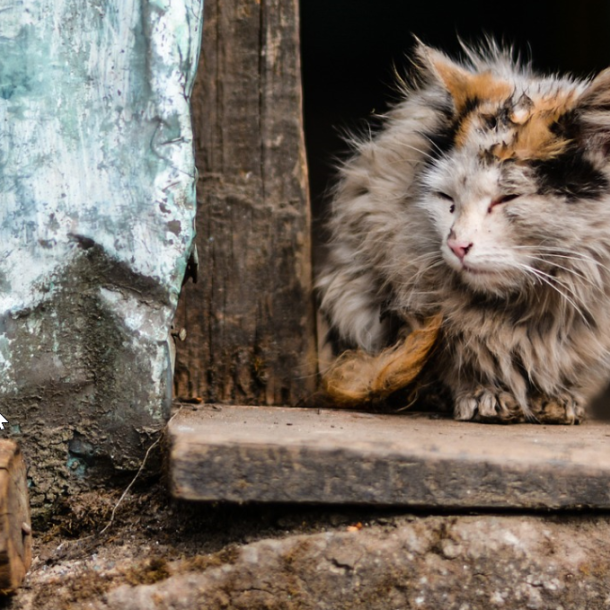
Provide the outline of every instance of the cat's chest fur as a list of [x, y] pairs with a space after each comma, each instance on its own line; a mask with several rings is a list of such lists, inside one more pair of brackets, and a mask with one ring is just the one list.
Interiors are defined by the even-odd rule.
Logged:
[[[527, 402], [527, 394], [533, 390], [550, 396], [561, 387], [577, 391], [588, 397], [600, 389], [599, 375], [592, 375], [592, 368], [604, 364], [607, 354], [607, 344], [591, 313], [584, 317], [578, 314], [564, 315], [547, 311], [541, 305], [537, 310], [531, 304], [506, 302], [500, 299], [487, 299], [471, 294], [455, 295], [447, 298], [441, 340], [438, 352], [438, 377], [464, 389], [481, 385], [511, 391], [519, 401]], [[606, 321], [608, 315], [600, 311], [596, 319]]]

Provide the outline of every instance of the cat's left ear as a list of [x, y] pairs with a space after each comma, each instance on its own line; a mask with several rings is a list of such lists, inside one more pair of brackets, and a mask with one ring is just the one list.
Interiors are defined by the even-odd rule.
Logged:
[[610, 67], [597, 75], [585, 90], [579, 97], [576, 103], [576, 109], [582, 135], [587, 143], [595, 148], [601, 148], [605, 154], [610, 153]]
[[475, 100], [483, 99], [501, 101], [509, 98], [513, 90], [513, 85], [493, 74], [490, 69], [475, 73], [451, 59], [439, 51], [418, 42], [416, 53], [420, 59], [420, 65], [422, 72], [428, 79], [436, 83], [448, 92], [452, 100], [456, 114], [460, 115]]
[[474, 75], [439, 51], [422, 43], [418, 39], [415, 52], [420, 61], [420, 70], [428, 79], [437, 83], [451, 95], [457, 113], [461, 112], [463, 108], [467, 104], [472, 92]]

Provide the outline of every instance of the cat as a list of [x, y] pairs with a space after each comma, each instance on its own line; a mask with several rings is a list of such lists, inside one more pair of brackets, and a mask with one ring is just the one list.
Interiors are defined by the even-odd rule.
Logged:
[[355, 154], [340, 167], [329, 220], [328, 258], [317, 280], [321, 312], [339, 345], [375, 356], [436, 314], [442, 318], [438, 339], [426, 367], [428, 376], [450, 391], [455, 419], [497, 422], [579, 423], [584, 417], [586, 403], [603, 388], [610, 375], [610, 68], [592, 79], [540, 75], [491, 41], [478, 48], [464, 46], [465, 59], [457, 61], [419, 42], [415, 48], [415, 83], [401, 87], [404, 98], [388, 113], [378, 134], [354, 141]]

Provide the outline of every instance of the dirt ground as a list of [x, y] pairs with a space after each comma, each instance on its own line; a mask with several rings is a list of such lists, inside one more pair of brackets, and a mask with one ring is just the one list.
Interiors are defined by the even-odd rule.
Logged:
[[[102, 610], [129, 608], [238, 608], [242, 610], [292, 608], [366, 608], [370, 610], [420, 607], [424, 610], [491, 607], [549, 609], [574, 607], [601, 610], [610, 606], [608, 515], [583, 512], [541, 515], [470, 513], [437, 513], [349, 506], [249, 505], [178, 502], [169, 497], [163, 480], [149, 478], [134, 487], [121, 503], [109, 527], [112, 512], [125, 489], [91, 491], [71, 498], [35, 532], [32, 567], [20, 591], [0, 600], [0, 610]], [[282, 587], [295, 576], [305, 589], [296, 587], [294, 595]], [[218, 593], [229, 582], [235, 590], [227, 603]], [[204, 607], [200, 603], [200, 587], [207, 587]], [[147, 589], [144, 603], [136, 592]], [[227, 582], [219, 576], [226, 569]], [[154, 583], [155, 587], [134, 587]]]
[[156, 480], [137, 486], [122, 502], [111, 525], [102, 536], [98, 534], [107, 524], [123, 490], [88, 492], [65, 502], [43, 531], [35, 531], [32, 565], [23, 587], [14, 595], [0, 600], [0, 608], [32, 610], [63, 610], [86, 607], [88, 602], [99, 599], [108, 591], [122, 584], [155, 583], [175, 574], [204, 569], [230, 561], [238, 545], [266, 538], [280, 538], [293, 534], [352, 529], [388, 523], [392, 517], [388, 511], [351, 508], [300, 508], [295, 506], [202, 504], [178, 502], [169, 497], [162, 481]]

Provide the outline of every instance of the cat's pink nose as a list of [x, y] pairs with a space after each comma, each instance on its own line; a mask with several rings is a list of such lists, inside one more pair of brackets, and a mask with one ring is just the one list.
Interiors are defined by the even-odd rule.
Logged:
[[449, 247], [460, 260], [463, 260], [466, 255], [472, 247], [474, 243], [469, 243], [465, 241], [458, 240], [450, 237], [447, 241], [447, 244]]

